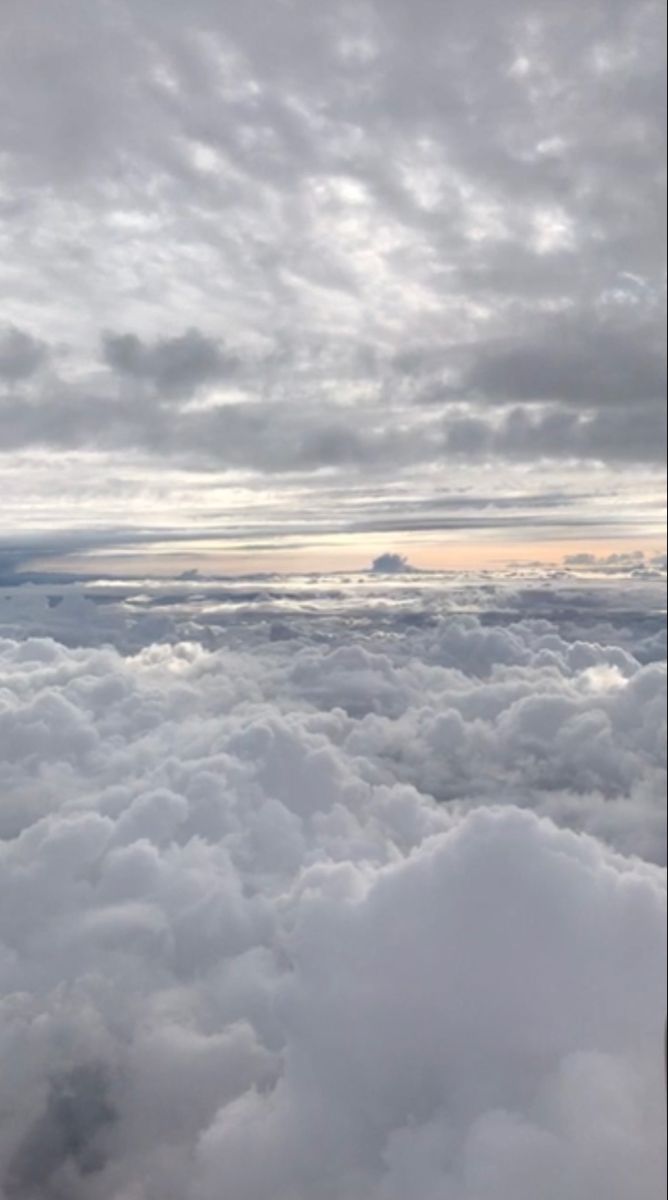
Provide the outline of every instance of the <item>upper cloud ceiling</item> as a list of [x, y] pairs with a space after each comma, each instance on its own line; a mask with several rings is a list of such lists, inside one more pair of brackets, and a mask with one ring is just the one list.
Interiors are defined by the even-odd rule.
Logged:
[[656, 0], [469, 1], [386, 0], [382, 3], [223, 2], [90, 4], [82, 0], [55, 0], [47, 20], [37, 0], [5, 0], [5, 31], [0, 50], [0, 283], [4, 298], [0, 342], [0, 443], [5, 450], [39, 455], [53, 450], [102, 455], [107, 473], [126, 481], [128, 461], [145, 463], [146, 479], [173, 470], [260, 473], [280, 492], [287, 474], [303, 478], [317, 506], [323, 469], [346, 483], [363, 471], [381, 489], [413, 475], [428, 498], [431, 475], [494, 459], [508, 475], [546, 462], [660, 466], [665, 435], [664, 274], [664, 6]]

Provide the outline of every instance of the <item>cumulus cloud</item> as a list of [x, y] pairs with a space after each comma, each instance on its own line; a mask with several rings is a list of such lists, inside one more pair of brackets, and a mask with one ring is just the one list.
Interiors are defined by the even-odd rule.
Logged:
[[372, 563], [371, 570], [374, 574], [384, 575], [401, 574], [409, 574], [414, 572], [415, 568], [412, 567], [406, 556], [394, 553], [386, 553], [377, 557]]
[[[35, 1200], [218, 1200], [222, 1189], [234, 1200], [583, 1200], [653, 1200], [665, 1180], [662, 1037], [665, 1009], [665, 833], [665, 667], [646, 660], [648, 610], [618, 617], [622, 586], [639, 601], [656, 585], [630, 577], [626, 585], [555, 585], [550, 618], [515, 591], [520, 611], [504, 622], [491, 605], [509, 603], [513, 580], [462, 584], [453, 596], [428, 575], [403, 590], [367, 574], [355, 583], [256, 586], [198, 581], [203, 598], [158, 594], [156, 610], [124, 594], [100, 607], [72, 590], [53, 608], [37, 587], [23, 637], [0, 635], [0, 1056], [0, 1194]], [[458, 614], [447, 604], [475, 604], [478, 616]], [[163, 644], [154, 640], [162, 606]], [[290, 637], [272, 636], [278, 618]]]

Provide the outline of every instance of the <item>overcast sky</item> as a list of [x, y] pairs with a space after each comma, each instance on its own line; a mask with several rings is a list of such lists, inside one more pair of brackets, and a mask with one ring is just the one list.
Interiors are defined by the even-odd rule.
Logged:
[[664, 437], [664, 3], [660, 0], [267, 0], [3, 0], [0, 50], [0, 565], [113, 570], [359, 566], [390, 549], [425, 567], [513, 557], [556, 557], [573, 549], [661, 546]]

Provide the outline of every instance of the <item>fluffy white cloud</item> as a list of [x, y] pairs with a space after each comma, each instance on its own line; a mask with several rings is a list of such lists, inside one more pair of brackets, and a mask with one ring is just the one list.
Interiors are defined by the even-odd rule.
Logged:
[[[521, 616], [508, 626], [430, 611], [427, 580], [421, 622], [394, 597], [393, 618], [360, 635], [353, 615], [271, 637], [282, 604], [266, 602], [252, 624], [231, 624], [226, 646], [165, 642], [130, 653], [34, 638], [0, 640], [0, 1196], [15, 1200], [406, 1200], [653, 1200], [664, 1180], [662, 1029], [665, 1011], [664, 890], [661, 785], [665, 714], [662, 664], [640, 662], [622, 641], [567, 636], [554, 624]], [[117, 631], [137, 617], [111, 608], [103, 619]]]

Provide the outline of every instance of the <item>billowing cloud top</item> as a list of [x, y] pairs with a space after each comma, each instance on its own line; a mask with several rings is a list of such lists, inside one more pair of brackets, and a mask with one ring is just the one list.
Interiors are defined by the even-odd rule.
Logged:
[[[577, 517], [616, 532], [656, 532], [655, 482], [664, 451], [663, 254], [663, 4], [658, 0], [376, 0], [327, 2], [121, 0], [111, 5], [62, 0], [4, 0], [0, 74], [0, 220], [3, 327], [0, 333], [0, 448], [21, 464], [23, 484], [13, 481], [6, 528], [80, 525], [82, 490], [90, 524], [148, 528], [229, 519], [243, 531], [250, 503], [264, 504], [262, 541], [286, 533], [286, 519], [297, 510], [311, 538], [338, 533], [341, 497], [349, 497], [343, 528], [449, 530], [438, 500], [470, 484], [472, 463], [496, 498], [550, 492], [569, 498], [576, 489], [574, 463], [596, 464], [600, 503], [578, 502]], [[53, 457], [66, 461], [54, 496]], [[545, 527], [538, 509], [529, 541]]]
[[665, 632], [655, 608], [660, 589], [648, 578], [469, 582], [450, 589], [422, 574], [390, 580], [367, 574], [355, 582], [231, 590], [193, 598], [190, 580], [165, 593], [88, 599], [80, 589], [16, 589], [0, 603], [0, 1192], [5, 1200], [552, 1200], [656, 1200], [665, 1186], [663, 1029], [665, 1012]]

